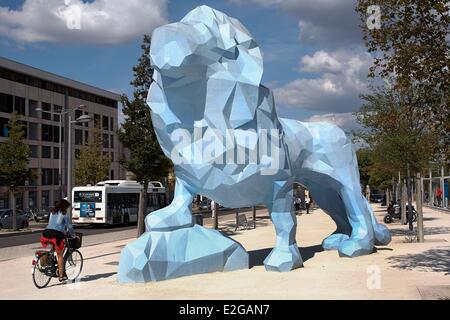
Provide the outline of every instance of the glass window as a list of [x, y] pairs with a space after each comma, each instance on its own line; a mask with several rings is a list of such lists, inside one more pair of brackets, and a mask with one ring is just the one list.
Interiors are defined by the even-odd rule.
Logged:
[[84, 143], [87, 145], [89, 142], [89, 133], [90, 132], [86, 131], [84, 133]]
[[53, 147], [53, 158], [55, 159], [59, 159], [59, 147]]
[[37, 200], [37, 192], [35, 191], [29, 191], [29, 205], [28, 203], [29, 208], [33, 209], [36, 208]]
[[110, 173], [110, 179], [113, 180], [114, 180], [114, 170], [111, 170]]
[[75, 129], [75, 145], [83, 145], [83, 130], [79, 129]]
[[113, 163], [114, 159], [114, 152], [111, 152], [110, 155], [110, 159]]
[[0, 118], [0, 136], [5, 137], [7, 137], [9, 133], [8, 123], [9, 119], [4, 118]]
[[103, 148], [109, 148], [109, 135], [107, 134], [103, 134]]
[[41, 152], [42, 158], [46, 158], [47, 159], [51, 158], [51, 147], [49, 146], [42, 146]]
[[44, 209], [48, 208], [50, 204], [49, 199], [49, 197], [50, 191], [46, 190], [44, 191], [42, 191], [41, 204], [41, 208]]
[[115, 119], [116, 118], [112, 117], [110, 119], [110, 130], [112, 131], [116, 130], [114, 129], [115, 127], [114, 122], [115, 124]]
[[36, 108], [38, 108], [38, 102], [34, 100], [29, 100], [29, 104], [28, 113], [30, 117], [34, 117], [38, 118], [38, 111], [36, 111]]
[[79, 159], [81, 151], [80, 149], [75, 149], [75, 158], [78, 159]]
[[38, 124], [36, 123], [29, 122], [28, 125], [28, 136], [29, 140], [39, 140], [38, 131]]
[[53, 184], [55, 185], [59, 185], [59, 170], [60, 169], [56, 168], [54, 169], [53, 170]]
[[[86, 127], [90, 126], [89, 125], [89, 122], [85, 122], [83, 125]], [[85, 115], [87, 115], [88, 117], [89, 113], [85, 111], [84, 114]]]
[[110, 148], [113, 149], [114, 147], [114, 135], [111, 135], [110, 138]]
[[98, 114], [94, 114], [94, 127], [99, 128], [100, 128], [100, 115]]
[[75, 120], [82, 116], [83, 114], [84, 113], [80, 110], [75, 110]]
[[58, 121], [59, 123], [60, 117], [59, 112], [60, 114], [63, 108], [61, 107], [63, 106], [55, 105], [53, 107], [54, 111], [53, 118], [54, 121]]
[[103, 116], [102, 125], [103, 130], [109, 130], [109, 120], [107, 116]]
[[20, 193], [16, 195], [15, 200], [16, 209], [24, 210], [23, 205], [23, 192], [20, 192]]
[[51, 120], [51, 105], [48, 103], [42, 102], [42, 107], [41, 107], [43, 111], [41, 111], [42, 119]]
[[41, 184], [44, 185], [52, 185], [53, 181], [53, 169], [49, 169], [43, 168], [41, 172]]
[[54, 142], [58, 143], [59, 141], [59, 126], [53, 126], [53, 142]]
[[32, 158], [39, 158], [38, 150], [38, 146], [34, 145], [31, 145], [29, 146], [31, 155], [29, 156]]
[[25, 115], [25, 98], [16, 96], [15, 99], [15, 104], [14, 109], [17, 113], [21, 115]]
[[0, 93], [0, 112], [10, 113], [13, 112], [13, 96], [8, 94]]
[[50, 125], [42, 124], [42, 129], [41, 140], [44, 141], [49, 141], [49, 142], [53, 141], [53, 126]]

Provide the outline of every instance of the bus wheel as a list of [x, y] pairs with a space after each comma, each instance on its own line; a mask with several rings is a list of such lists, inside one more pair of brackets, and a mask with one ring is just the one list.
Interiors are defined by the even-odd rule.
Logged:
[[128, 226], [129, 224], [129, 218], [128, 214], [126, 214], [123, 219], [123, 225]]

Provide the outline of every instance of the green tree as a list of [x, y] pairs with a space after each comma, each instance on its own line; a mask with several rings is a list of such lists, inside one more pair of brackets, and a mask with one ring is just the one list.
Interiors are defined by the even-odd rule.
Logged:
[[[437, 138], [434, 151], [438, 153], [442, 160], [449, 161], [450, 153], [450, 107], [450, 58], [449, 43], [447, 39], [450, 28], [450, 18], [449, 13], [450, 3], [446, 0], [357, 0], [356, 11], [360, 14], [364, 40], [367, 48], [374, 56], [374, 62], [368, 76], [372, 78], [378, 77], [389, 80], [394, 90], [400, 93], [407, 91], [416, 93], [407, 96], [410, 110], [414, 109], [414, 113], [427, 120], [426, 124], [430, 130], [434, 132]], [[378, 6], [382, 15], [379, 28], [369, 28], [366, 22], [370, 14], [366, 10], [372, 5]]]
[[360, 180], [362, 187], [364, 187], [369, 184], [370, 176], [370, 169], [373, 164], [373, 162], [371, 159], [370, 149], [368, 148], [361, 148], [356, 151], [356, 155], [358, 160], [358, 164], [360, 176]]
[[89, 184], [94, 185], [100, 181], [108, 179], [108, 173], [111, 162], [110, 156], [103, 154], [103, 143], [102, 134], [99, 129], [96, 128], [91, 131], [93, 133], [93, 137], [81, 151], [79, 157], [76, 161], [75, 170], [75, 183], [78, 185], [85, 185]]
[[371, 147], [372, 159], [375, 163], [382, 164], [387, 170], [394, 171], [405, 171], [408, 165], [413, 172], [419, 172], [427, 166], [430, 161], [434, 159], [434, 149], [438, 139], [433, 131], [428, 127], [427, 120], [422, 117], [421, 111], [411, 106], [408, 99], [404, 99], [405, 93], [399, 93], [388, 88], [380, 88], [375, 93], [361, 96], [365, 102], [360, 111], [355, 113], [357, 121], [363, 125], [364, 130], [358, 134]]
[[24, 133], [26, 129], [24, 125], [20, 123], [17, 113], [14, 112], [8, 123], [8, 137], [4, 142], [0, 144], [0, 177], [8, 188], [10, 201], [13, 212], [13, 229], [17, 231], [17, 214], [15, 202], [15, 193], [20, 190], [20, 187], [25, 185], [26, 180], [33, 177], [32, 171], [28, 168], [30, 153], [29, 147], [25, 141]]
[[[364, 126], [364, 131], [358, 135], [370, 146], [372, 157], [373, 167], [382, 171], [377, 176], [379, 184], [387, 185], [389, 175], [401, 171], [407, 180], [407, 185], [409, 208], [410, 214], [412, 210], [412, 185], [411, 176], [427, 167], [429, 162], [433, 160], [435, 147], [438, 140], [434, 131], [429, 128], [427, 120], [423, 118], [421, 110], [413, 107], [410, 102], [417, 93], [406, 90], [402, 91], [386, 88], [382, 88], [371, 94], [361, 96], [365, 102], [360, 111], [355, 114], [358, 121]], [[409, 226], [412, 230], [412, 220]]]
[[138, 215], [138, 236], [144, 232], [144, 211], [147, 201], [147, 190], [149, 182], [167, 176], [171, 166], [171, 162], [163, 153], [157, 140], [152, 123], [150, 110], [146, 103], [147, 95], [152, 81], [153, 70], [151, 64], [149, 55], [150, 49], [150, 37], [145, 34], [141, 47], [143, 51], [137, 65], [133, 67], [134, 79], [130, 82], [134, 88], [133, 99], [129, 99], [126, 95], [122, 95], [123, 112], [126, 120], [118, 131], [118, 137], [121, 142], [130, 152], [130, 156], [128, 159], [124, 157], [120, 158], [121, 165], [136, 176], [137, 181], [144, 183], [144, 205], [141, 205]]

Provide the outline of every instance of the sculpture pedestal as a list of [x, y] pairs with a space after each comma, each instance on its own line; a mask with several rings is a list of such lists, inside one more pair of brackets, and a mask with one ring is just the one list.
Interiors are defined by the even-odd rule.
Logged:
[[118, 276], [119, 283], [139, 283], [164, 280], [184, 276], [211, 272], [228, 271], [249, 268], [249, 257], [245, 249], [237, 242], [215, 230], [205, 228], [198, 225], [186, 228], [181, 228], [170, 231], [153, 231], [147, 232], [121, 250]]

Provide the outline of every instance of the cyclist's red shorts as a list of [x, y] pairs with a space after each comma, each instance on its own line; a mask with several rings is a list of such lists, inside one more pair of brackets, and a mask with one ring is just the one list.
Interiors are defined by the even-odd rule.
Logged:
[[40, 239], [41, 244], [44, 248], [47, 247], [47, 243], [50, 242], [54, 244], [55, 249], [59, 250], [63, 250], [65, 241], [64, 233], [54, 230], [49, 229], [45, 229]]
[[59, 241], [55, 238], [51, 238], [49, 239], [42, 236], [41, 235], [40, 241], [43, 248], [47, 247], [49, 241], [50, 242], [54, 244], [54, 245], [57, 250], [64, 250], [65, 246], [64, 245], [64, 240], [59, 240]]

